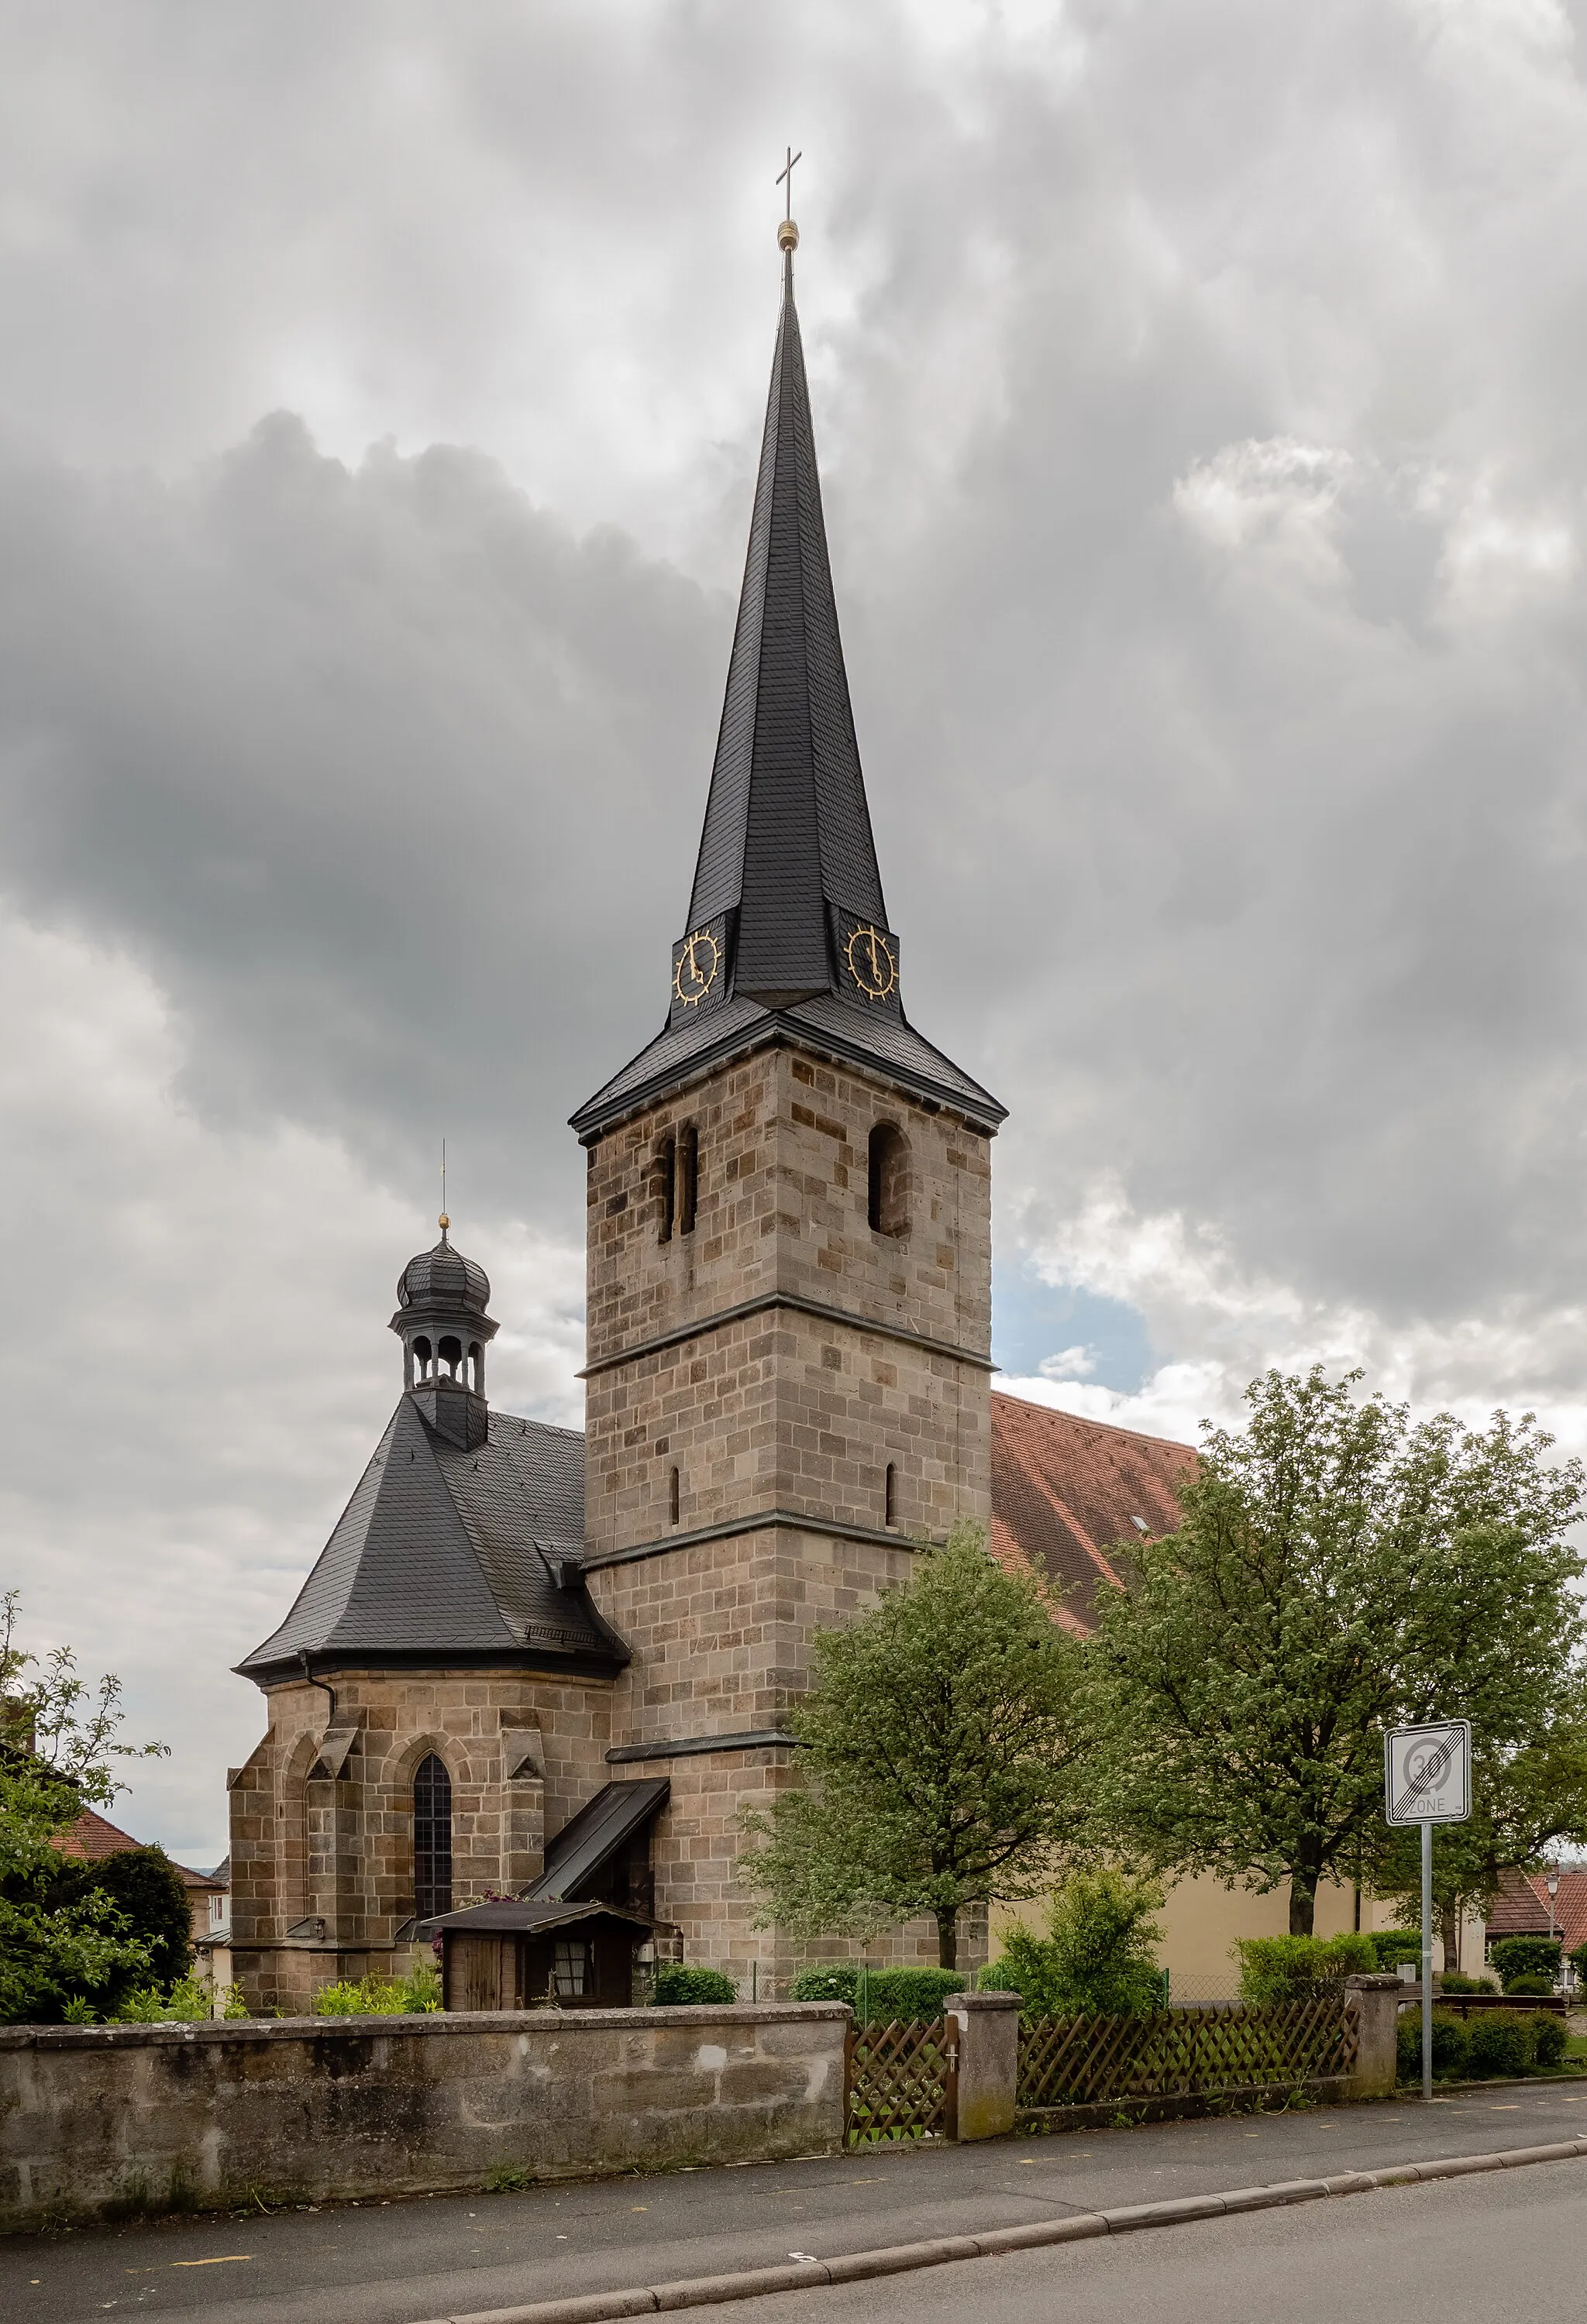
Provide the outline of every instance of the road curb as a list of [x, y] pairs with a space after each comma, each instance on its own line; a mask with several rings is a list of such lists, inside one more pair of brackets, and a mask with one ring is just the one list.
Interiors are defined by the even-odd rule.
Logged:
[[1375, 2172], [1357, 2172], [1125, 2206], [955, 2236], [637, 2288], [567, 2296], [508, 2308], [466, 2312], [431, 2320], [431, 2324], [590, 2324], [872, 2278], [1008, 2252], [1222, 2217], [1472, 2174], [1587, 2157], [1587, 2136], [1555, 2144], [1391, 2165]]

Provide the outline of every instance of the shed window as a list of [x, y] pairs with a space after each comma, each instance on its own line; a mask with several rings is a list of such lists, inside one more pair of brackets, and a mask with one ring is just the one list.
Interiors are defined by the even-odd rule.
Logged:
[[869, 1224], [873, 1231], [889, 1236], [900, 1236], [909, 1231], [909, 1144], [899, 1127], [890, 1123], [881, 1123], [872, 1130], [869, 1139], [868, 1205]]
[[557, 1940], [555, 1947], [553, 1982], [558, 1997], [577, 1997], [584, 1995], [586, 1986], [587, 1950], [584, 1941], [577, 1940]]
[[422, 1761], [415, 1775], [413, 1798], [413, 1843], [416, 1913], [420, 1919], [452, 1910], [452, 1810], [450, 1776], [444, 1764], [433, 1752]]

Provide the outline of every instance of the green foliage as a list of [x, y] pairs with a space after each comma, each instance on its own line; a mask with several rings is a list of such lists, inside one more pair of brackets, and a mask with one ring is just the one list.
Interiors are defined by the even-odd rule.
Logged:
[[58, 1858], [58, 1868], [49, 1886], [48, 1900], [53, 1909], [97, 1894], [106, 1898], [123, 1917], [127, 1932], [144, 1946], [154, 1981], [168, 1985], [186, 1976], [192, 1963], [190, 1905], [181, 1876], [160, 1847], [122, 1849], [101, 1858]]
[[1547, 1981], [1543, 1990], [1553, 1991], [1553, 1980], [1558, 1974], [1563, 1947], [1561, 1939], [1533, 1935], [1516, 1935], [1497, 1940], [1490, 1948], [1490, 1960], [1499, 1972], [1507, 1992], [1523, 1989], [1511, 1981], [1521, 1978], [1544, 1977]]
[[859, 2022], [936, 2020], [948, 1995], [965, 1990], [966, 1978], [956, 1970], [916, 1967], [899, 1967], [872, 1969], [852, 1964], [840, 1964], [828, 1968], [811, 1968], [798, 1973], [790, 1992], [795, 2000], [837, 2000], [850, 2004]]
[[703, 2006], [736, 2003], [739, 1988], [724, 1973], [708, 1967], [661, 1962], [656, 1969], [651, 1998], [655, 2006]]
[[1164, 1904], [1164, 1891], [1158, 1883], [1104, 1868], [1094, 1873], [1075, 1873], [1060, 1885], [1053, 1898], [1045, 1941], [1019, 1922], [1008, 1932], [1000, 1959], [982, 1973], [981, 1988], [1020, 1992], [1028, 2016], [1141, 2014], [1162, 2006], [1162, 1976], [1153, 1958], [1163, 1933], [1152, 1916]]
[[1568, 1957], [1575, 1970], [1579, 1980], [1587, 1982], [1587, 1943], [1574, 1949]]
[[1165, 1868], [1204, 1870], [1267, 1890], [1290, 1883], [1292, 1933], [1311, 1934], [1316, 1887], [1326, 1877], [1369, 1879], [1395, 1849], [1380, 1812], [1383, 1729], [1436, 1716], [1468, 1716], [1481, 1742], [1479, 1790], [1490, 1804], [1482, 1832], [1490, 1863], [1535, 1836], [1537, 1815], [1573, 1827], [1587, 1815], [1587, 1787], [1567, 1778], [1587, 1757], [1577, 1555], [1564, 1536], [1581, 1509], [1584, 1475], [1578, 1462], [1549, 1464], [1549, 1440], [1529, 1416], [1472, 1433], [1446, 1414], [1412, 1428], [1405, 1408], [1354, 1394], [1359, 1374], [1333, 1384], [1318, 1368], [1304, 1379], [1270, 1372], [1250, 1388], [1244, 1434], [1209, 1431], [1197, 1472], [1180, 1488], [1185, 1517], [1176, 1533], [1130, 1545], [1131, 1588], [1103, 1590], [1091, 1652], [1091, 1715], [1103, 1743], [1100, 1809], [1121, 1846]]
[[745, 1830], [761, 1843], [740, 1857], [739, 1876], [760, 1900], [759, 1926], [777, 1923], [810, 1937], [835, 1930], [859, 1938], [924, 1913], [937, 1919], [941, 1966], [955, 1966], [958, 1915], [967, 1904], [1044, 1894], [1085, 1830], [1089, 1810], [1077, 1702], [1081, 1655], [1035, 1581], [1009, 1574], [988, 1556], [981, 1530], [962, 1525], [945, 1548], [924, 1551], [909, 1579], [847, 1628], [817, 1634], [814, 1688], [790, 1717], [800, 1743], [801, 1787], [780, 1796], [769, 1814], [747, 1815]]
[[1499, 1987], [1496, 1979], [1471, 1976], [1457, 1972], [1446, 1971], [1442, 1974], [1442, 1991], [1451, 1995], [1475, 1994], [1498, 1994]]
[[115, 1757], [160, 1753], [164, 1747], [149, 1745], [140, 1753], [116, 1740], [121, 1718], [118, 1681], [106, 1674], [95, 1696], [78, 1676], [69, 1649], [58, 1649], [42, 1664], [16, 1643], [17, 1592], [0, 1598], [0, 2022], [56, 2022], [75, 2000], [91, 2007], [152, 1973], [152, 1950], [112, 1899], [90, 1884], [71, 1887], [54, 1838], [70, 1828], [87, 1800], [106, 1804], [120, 1788], [111, 1769]]
[[1230, 1950], [1240, 1964], [1241, 1997], [1251, 2002], [1272, 2003], [1305, 1998], [1323, 1988], [1340, 1984], [1347, 1975], [1377, 1973], [1378, 1955], [1370, 1936], [1347, 1932], [1327, 1940], [1293, 1935], [1237, 1941]]
[[1560, 2014], [1538, 2012], [1532, 2019], [1532, 2062], [1540, 2069], [1556, 2068], [1564, 2058], [1568, 2038], [1567, 2022]]
[[1405, 1962], [1419, 1967], [1421, 1953], [1420, 1933], [1415, 1929], [1393, 1929], [1371, 1932], [1370, 1940], [1374, 1950], [1376, 1967], [1379, 1972], [1389, 1972]]
[[1527, 2021], [1518, 2014], [1494, 2010], [1473, 2018], [1470, 2027], [1469, 2070], [1473, 2077], [1516, 2076], [1524, 2072], [1528, 2062]]
[[106, 2015], [106, 2022], [120, 2024], [172, 2022], [208, 2022], [213, 2016], [212, 1995], [191, 1975], [174, 1980], [167, 1991], [153, 1984], [126, 1993]]
[[[1471, 2028], [1459, 2018], [1435, 2010], [1433, 2015], [1432, 2058], [1434, 2077], [1461, 2078], [1469, 2071]], [[1397, 2029], [1398, 2078], [1416, 2082], [1421, 2079], [1421, 2019], [1419, 2010], [1408, 2010], [1401, 2014]]]
[[[221, 2012], [222, 2019], [226, 2022], [237, 2022], [249, 2020], [251, 2013], [239, 1987], [235, 1983], [222, 1988], [223, 2002]], [[438, 1976], [436, 1982], [438, 1989], [439, 1979]], [[436, 2003], [438, 2007], [438, 1990]]]
[[[367, 1976], [359, 1981], [346, 1980], [319, 1987], [315, 1995], [311, 2013], [318, 2016], [342, 2016], [435, 2013], [441, 2007], [439, 1974], [426, 1964], [401, 1980]], [[237, 2013], [245, 2016], [245, 2007]]]
[[1526, 1974], [1511, 1978], [1505, 1982], [1505, 1992], [1512, 1996], [1543, 1997], [1552, 1995], [1554, 1988], [1553, 1980], [1545, 1975]]

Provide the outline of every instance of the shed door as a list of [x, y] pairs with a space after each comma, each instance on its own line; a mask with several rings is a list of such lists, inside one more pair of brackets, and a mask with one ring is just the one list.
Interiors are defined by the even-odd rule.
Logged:
[[454, 2011], [495, 2011], [512, 2008], [516, 1944], [512, 1936], [457, 1932], [448, 1936], [447, 2006]]

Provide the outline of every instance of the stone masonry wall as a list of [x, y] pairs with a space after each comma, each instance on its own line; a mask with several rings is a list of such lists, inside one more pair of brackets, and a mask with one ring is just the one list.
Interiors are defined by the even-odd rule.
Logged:
[[826, 2006], [437, 2015], [181, 2026], [0, 2028], [0, 2232], [197, 2200], [220, 2205], [262, 2199], [315, 2200], [477, 2186], [503, 2165], [544, 2179], [835, 2152], [843, 2141], [844, 2010]]
[[[326, 1692], [299, 1681], [270, 1691], [270, 1729], [244, 1768], [230, 1773], [234, 1974], [253, 2008], [307, 2006], [317, 1986], [373, 1969], [401, 1974], [411, 1958], [406, 1947], [392, 1950], [398, 1928], [413, 1914], [412, 1782], [419, 1762], [432, 1749], [447, 1767], [453, 1784], [453, 1903], [527, 1886], [540, 1871], [545, 1842], [608, 1777], [604, 1756], [610, 1734], [611, 1682], [553, 1680], [512, 1670], [475, 1674], [337, 1673], [336, 1729], [356, 1728], [356, 1741], [335, 1778], [313, 1771], [330, 1712]], [[543, 1779], [530, 1773], [507, 1782], [504, 1751], [528, 1730], [537, 1731]], [[288, 1940], [288, 1930], [308, 1920], [324, 1921], [324, 1935]]]
[[[990, 1149], [984, 1136], [861, 1074], [782, 1051], [749, 1059], [598, 1140], [589, 1156], [586, 1547], [593, 1595], [634, 1653], [613, 1695], [613, 1743], [629, 1746], [774, 1729], [807, 1683], [812, 1632], [851, 1618], [909, 1572], [912, 1536], [944, 1537], [957, 1518], [990, 1519], [990, 1399], [987, 1370], [945, 1350], [985, 1352], [990, 1338]], [[752, 1929], [752, 1909], [732, 1876], [744, 1805], [759, 1804], [792, 1778], [791, 1753], [783, 1748], [624, 1762], [623, 1774], [669, 1774], [673, 1800], [654, 1837], [658, 1909], [680, 1930], [685, 1955], [743, 1973], [751, 1961], [777, 1979], [811, 1950]], [[908, 1139], [905, 1234], [873, 1232], [867, 1215], [869, 1138], [885, 1121]], [[694, 1231], [660, 1240], [664, 1207], [657, 1157], [689, 1124], [698, 1136], [697, 1212]], [[838, 1310], [853, 1323], [779, 1306], [715, 1324], [623, 1362], [623, 1351], [776, 1292]], [[896, 1959], [936, 1959], [934, 1933], [911, 1928], [886, 1950]], [[876, 1326], [916, 1333], [944, 1344], [926, 1349]]]

